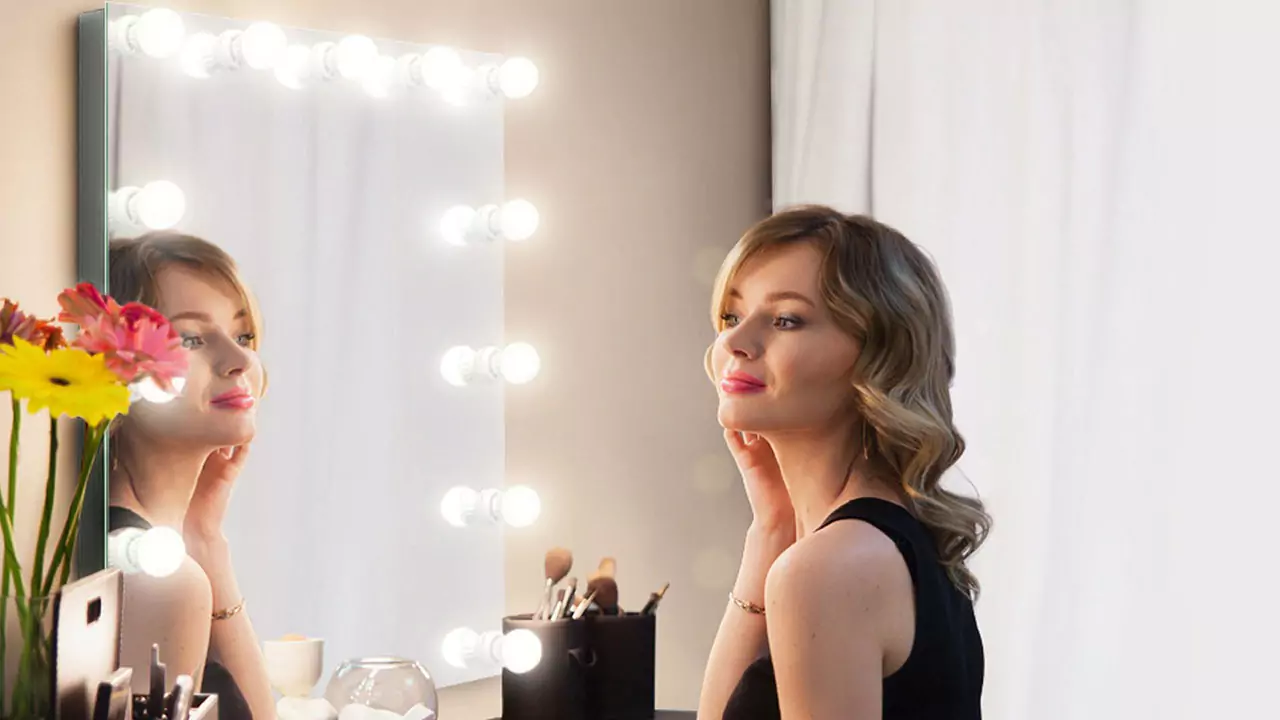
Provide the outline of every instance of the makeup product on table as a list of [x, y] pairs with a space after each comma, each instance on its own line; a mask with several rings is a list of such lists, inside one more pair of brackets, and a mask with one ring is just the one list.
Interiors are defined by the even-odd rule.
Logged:
[[162, 718], [165, 710], [166, 678], [166, 666], [159, 659], [159, 644], [153, 644], [151, 652], [149, 683], [149, 692], [146, 705], [148, 717], [155, 719]]
[[132, 668], [118, 668], [109, 680], [99, 684], [94, 704], [93, 716], [94, 720], [132, 720]]
[[655, 613], [658, 606], [669, 587], [670, 583], [668, 581], [661, 589], [656, 592], [651, 594], [648, 600], [640, 612], [643, 615], [651, 615]]
[[618, 601], [618, 589], [616, 581], [611, 577], [600, 576], [588, 583], [588, 592], [595, 596], [594, 604], [603, 615], [615, 615], [619, 614]]

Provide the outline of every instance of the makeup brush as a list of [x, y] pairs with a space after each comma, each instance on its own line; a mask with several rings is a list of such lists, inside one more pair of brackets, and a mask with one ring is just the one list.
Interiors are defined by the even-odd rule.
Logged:
[[595, 597], [595, 592], [590, 592], [584, 597], [583, 597], [577, 605], [572, 614], [572, 619], [580, 619], [591, 605]]
[[617, 604], [618, 600], [618, 588], [615, 580], [611, 577], [597, 577], [588, 584], [588, 591], [595, 595], [595, 603], [602, 613], [608, 615], [617, 615], [619, 612]]
[[567, 585], [562, 600], [558, 605], [556, 613], [552, 616], [551, 620], [557, 620], [567, 618], [573, 605], [577, 587], [578, 581], [576, 577], [568, 578]]
[[601, 561], [597, 569], [589, 578], [588, 580], [603, 577], [616, 578], [616, 560], [612, 557], [604, 557]]
[[567, 549], [558, 547], [550, 550], [546, 553], [544, 560], [544, 575], [546, 579], [545, 583], [543, 601], [533, 619], [538, 620], [549, 618], [552, 607], [553, 587], [567, 576], [572, 567], [573, 560], [572, 553]]
[[669, 582], [662, 586], [657, 592], [652, 593], [640, 613], [642, 615], [650, 615], [654, 613], [669, 587]]

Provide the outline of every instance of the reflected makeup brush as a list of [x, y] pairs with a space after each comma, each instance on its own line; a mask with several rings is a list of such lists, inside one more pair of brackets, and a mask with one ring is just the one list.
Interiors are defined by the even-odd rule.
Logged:
[[658, 606], [669, 587], [669, 582], [663, 585], [657, 592], [652, 593], [640, 613], [642, 615], [651, 615], [655, 613]]
[[573, 559], [571, 551], [567, 549], [557, 547], [547, 552], [544, 559], [544, 573], [546, 578], [542, 603], [532, 619], [538, 620], [549, 619], [552, 608], [553, 588], [567, 576], [572, 567]]
[[572, 613], [572, 619], [580, 619], [591, 605], [595, 597], [595, 592], [589, 592], [586, 596], [581, 599]]

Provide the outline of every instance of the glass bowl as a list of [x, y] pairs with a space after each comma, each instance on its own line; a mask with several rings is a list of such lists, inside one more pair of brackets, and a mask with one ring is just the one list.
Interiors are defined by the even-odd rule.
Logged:
[[429, 720], [437, 717], [438, 701], [435, 685], [429, 674], [420, 664], [407, 659], [388, 657], [354, 659], [344, 662], [335, 672], [325, 689], [325, 698], [339, 714], [340, 720], [378, 720], [398, 717], [413, 720]]

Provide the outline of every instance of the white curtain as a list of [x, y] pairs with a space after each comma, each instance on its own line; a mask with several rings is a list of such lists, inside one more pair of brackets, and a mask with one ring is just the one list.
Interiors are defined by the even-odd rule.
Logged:
[[960, 467], [989, 504], [996, 529], [975, 563], [985, 591], [978, 607], [988, 658], [984, 716], [996, 720], [1071, 720], [1268, 717], [1280, 712], [1272, 695], [1280, 635], [1273, 531], [1280, 485], [1273, 450], [1280, 427], [1275, 376], [1279, 302], [1273, 297], [1280, 235], [1269, 212], [1279, 189], [1276, 6], [1263, 2], [1092, 0], [773, 0], [775, 206], [814, 201], [872, 215], [904, 232], [934, 255], [953, 296], [958, 336], [957, 416], [971, 446]]
[[[370, 97], [355, 83], [330, 83], [295, 91], [281, 86], [269, 72], [231, 71], [198, 81], [181, 73], [177, 61], [123, 56], [111, 71], [113, 188], [167, 179], [185, 190], [188, 210], [177, 228], [219, 244], [236, 259], [261, 305], [265, 323], [260, 354], [270, 377], [250, 460], [238, 481], [226, 527], [240, 583], [259, 635], [264, 641], [293, 632], [326, 639], [326, 672], [352, 657], [393, 655], [421, 661], [442, 686], [494, 674], [492, 666], [460, 671], [443, 663], [440, 641], [456, 627], [496, 631], [505, 606], [500, 527], [458, 529], [445, 525], [439, 506], [447, 489], [457, 484], [481, 489], [504, 484], [504, 416], [501, 384], [455, 388], [439, 372], [441, 357], [453, 345], [499, 345], [503, 342], [502, 243], [457, 247], [446, 244], [436, 230], [447, 207], [501, 202], [503, 190], [503, 110], [501, 101], [453, 108], [426, 91], [383, 98]], [[188, 35], [239, 26], [226, 19], [187, 15]], [[312, 44], [337, 37], [287, 28], [290, 42]], [[422, 48], [381, 42], [380, 52], [396, 56]]]

